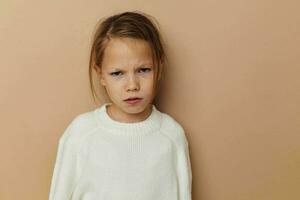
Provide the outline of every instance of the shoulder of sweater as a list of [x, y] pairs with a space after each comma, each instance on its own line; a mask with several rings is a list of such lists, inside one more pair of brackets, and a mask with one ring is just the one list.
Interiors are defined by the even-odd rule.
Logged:
[[161, 130], [162, 134], [163, 134], [170, 139], [177, 145], [181, 146], [182, 145], [188, 145], [188, 141], [186, 136], [185, 131], [183, 127], [178, 121], [168, 114], [166, 113], [162, 113], [162, 121]]
[[83, 138], [90, 134], [89, 133], [98, 128], [97, 123], [94, 116], [94, 110], [90, 111], [89, 111], [76, 115], [71, 121], [61, 136], [59, 140], [60, 143], [66, 143], [70, 145], [74, 145], [79, 143], [79, 142], [83, 140]]

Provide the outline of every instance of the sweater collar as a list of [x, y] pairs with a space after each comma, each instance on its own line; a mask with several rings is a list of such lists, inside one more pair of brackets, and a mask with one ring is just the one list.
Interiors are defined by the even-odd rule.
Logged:
[[162, 118], [161, 112], [158, 110], [154, 104], [152, 104], [152, 111], [150, 115], [145, 120], [138, 122], [129, 123], [121, 122], [115, 120], [110, 117], [107, 112], [107, 106], [113, 103], [105, 103], [100, 107], [96, 109], [95, 108], [94, 114], [96, 118], [97, 121], [101, 127], [113, 133], [127, 135], [134, 135], [139, 134], [137, 135], [149, 134], [149, 133], [157, 131], [160, 127]]

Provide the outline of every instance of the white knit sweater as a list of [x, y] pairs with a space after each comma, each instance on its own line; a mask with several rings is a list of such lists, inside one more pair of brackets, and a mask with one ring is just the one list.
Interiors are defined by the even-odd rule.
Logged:
[[52, 177], [49, 200], [191, 200], [192, 175], [188, 144], [183, 127], [169, 115], [161, 112], [152, 103], [152, 112], [146, 120], [140, 122], [130, 123], [119, 122], [112, 119], [107, 113], [107, 109], [106, 105], [111, 103], [106, 103], [94, 110], [80, 114], [74, 118], [60, 138], [58, 145], [57, 155]]

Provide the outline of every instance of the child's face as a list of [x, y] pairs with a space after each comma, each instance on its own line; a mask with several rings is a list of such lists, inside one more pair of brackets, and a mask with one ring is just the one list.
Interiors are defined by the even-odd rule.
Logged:
[[[146, 41], [129, 38], [115, 38], [110, 40], [107, 47], [106, 47], [102, 63], [102, 67], [100, 77], [101, 84], [105, 87], [108, 94], [114, 105], [126, 112], [131, 114], [143, 112], [151, 104], [154, 97], [153, 85], [154, 83], [154, 75], [152, 57], [152, 53], [149, 45]], [[124, 100], [133, 97], [143, 98], [137, 104], [130, 104]]]

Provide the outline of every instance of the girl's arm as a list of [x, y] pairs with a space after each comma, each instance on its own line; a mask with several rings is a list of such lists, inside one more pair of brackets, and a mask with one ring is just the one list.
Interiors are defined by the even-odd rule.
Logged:
[[191, 200], [192, 198], [192, 172], [190, 159], [189, 150], [189, 144], [186, 138], [185, 133], [182, 127], [180, 127], [180, 132], [179, 137], [177, 141], [177, 168], [179, 187], [179, 192], [180, 200]]
[[75, 141], [76, 141], [73, 136], [76, 128], [74, 126], [74, 120], [67, 128], [64, 133], [59, 140], [56, 160], [53, 172], [49, 197], [49, 200], [71, 200], [72, 191], [74, 190], [75, 184], [78, 178], [79, 174], [79, 167], [77, 150], [78, 146]]

